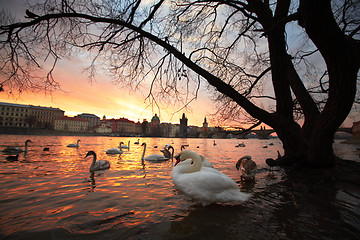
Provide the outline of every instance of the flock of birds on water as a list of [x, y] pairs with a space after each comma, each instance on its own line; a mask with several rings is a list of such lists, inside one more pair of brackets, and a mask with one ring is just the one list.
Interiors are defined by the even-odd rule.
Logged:
[[[143, 165], [145, 165], [144, 161], [155, 162], [162, 162], [175, 159], [171, 175], [172, 180], [176, 188], [181, 192], [195, 200], [204, 204], [217, 203], [244, 202], [252, 196], [249, 193], [241, 192], [236, 182], [228, 176], [214, 168], [212, 163], [207, 160], [205, 156], [199, 154], [191, 150], [185, 149], [188, 145], [181, 145], [181, 151], [178, 155], [174, 156], [174, 148], [167, 143], [164, 148], [160, 150], [163, 154], [153, 154], [145, 156], [147, 144], [145, 142], [141, 144], [143, 151], [141, 159]], [[235, 167], [239, 171], [241, 181], [254, 181], [257, 170], [257, 164], [247, 155], [240, 158], [236, 163]], [[5, 158], [9, 161], [17, 161], [21, 153], [27, 153], [28, 149], [28, 145], [32, 140], [26, 140], [24, 149], [13, 146], [9, 146], [2, 150], [2, 154], [9, 155]], [[110, 169], [110, 162], [106, 160], [98, 160], [95, 151], [88, 151], [85, 158], [92, 156], [92, 162], [89, 170], [93, 175], [95, 171]], [[124, 149], [130, 150], [130, 140], [126, 146], [122, 141], [117, 147], [104, 150], [106, 154], [122, 154]], [[274, 159], [268, 158], [265, 163], [271, 168], [277, 164]], [[72, 148], [79, 148], [80, 139], [76, 143], [68, 144], [67, 147]], [[234, 147], [245, 147], [245, 143], [240, 143]], [[49, 151], [49, 147], [45, 147], [42, 151]], [[140, 145], [139, 139], [134, 144]], [[217, 145], [214, 139], [213, 146]]]

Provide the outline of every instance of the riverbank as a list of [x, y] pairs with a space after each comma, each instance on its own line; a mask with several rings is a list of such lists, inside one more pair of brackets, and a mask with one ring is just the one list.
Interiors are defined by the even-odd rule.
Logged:
[[93, 133], [85, 132], [74, 132], [62, 131], [58, 131], [50, 129], [30, 128], [20, 128], [0, 127], [0, 134], [19, 135], [38, 135], [51, 136], [49, 135], [56, 136], [91, 136], [95, 135]]

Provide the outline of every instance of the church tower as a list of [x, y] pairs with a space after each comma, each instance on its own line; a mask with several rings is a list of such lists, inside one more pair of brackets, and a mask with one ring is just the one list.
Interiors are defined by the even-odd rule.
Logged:
[[208, 128], [208, 124], [206, 118], [206, 116], [204, 119], [203, 128]]
[[188, 120], [185, 116], [185, 113], [183, 113], [182, 118], [180, 120], [180, 137], [187, 137]]
[[208, 124], [205, 116], [204, 120], [203, 125], [201, 129], [201, 133], [200, 136], [204, 138], [204, 137], [208, 137], [209, 133]]

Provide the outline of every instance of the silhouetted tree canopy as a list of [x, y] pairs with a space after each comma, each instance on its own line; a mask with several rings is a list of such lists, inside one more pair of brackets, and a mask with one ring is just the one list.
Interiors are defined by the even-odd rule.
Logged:
[[[334, 133], [347, 117], [355, 100], [357, 80], [360, 62], [359, 55], [359, 34], [360, 26], [359, 1], [301, 0], [297, 1], [285, 0], [272, 1], [266, 0], [235, 1], [231, 0], [207, 1], [86, 1], [46, 0], [29, 7], [21, 20], [7, 19], [0, 27], [1, 74], [4, 80], [1, 85], [6, 89], [22, 89], [35, 88], [58, 89], [59, 85], [52, 74], [58, 60], [76, 54], [93, 59], [88, 69], [89, 76], [93, 77], [106, 65], [117, 81], [135, 88], [142, 84], [148, 85], [149, 99], [155, 103], [162, 98], [168, 104], [179, 103], [185, 106], [196, 97], [202, 83], [211, 90], [218, 107], [218, 116], [233, 120], [241, 119], [243, 113], [274, 128], [283, 144], [286, 155], [278, 160], [280, 165], [292, 165], [298, 163], [321, 167], [333, 165], [335, 160], [332, 147]], [[48, 68], [48, 74], [42, 79], [35, 70], [43, 66]], [[301, 126], [297, 121], [300, 116], [304, 119]]]

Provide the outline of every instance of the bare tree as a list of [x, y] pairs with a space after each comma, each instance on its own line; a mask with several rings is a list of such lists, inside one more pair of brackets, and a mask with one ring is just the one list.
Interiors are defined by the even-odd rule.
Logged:
[[[138, 0], [132, 1], [86, 1], [46, 0], [42, 3], [32, 6], [26, 14], [26, 20], [3, 23], [0, 28], [1, 74], [7, 75], [7, 80], [1, 84], [5, 87], [36, 84], [32, 75], [34, 68], [41, 67], [39, 58], [51, 63], [47, 76], [41, 84], [50, 87], [59, 87], [51, 75], [59, 58], [84, 48], [93, 60], [88, 69], [91, 77], [96, 73], [97, 66], [108, 66], [118, 80], [135, 88], [140, 84], [149, 84], [149, 97], [156, 105], [159, 98], [175, 96], [167, 99], [167, 104], [179, 103], [185, 105], [197, 96], [201, 83], [205, 83], [215, 92], [214, 97], [220, 104], [220, 112], [235, 119], [241, 111], [245, 111], [253, 118], [265, 123], [274, 129], [283, 143], [285, 156], [277, 161], [282, 165], [291, 165], [300, 161], [312, 166], [323, 167], [333, 166], [335, 159], [332, 147], [334, 133], [350, 112], [356, 93], [356, 85], [360, 62], [359, 55], [359, 26], [358, 1], [335, 1], [332, 6], [330, 0], [302, 0], [298, 1], [284, 0], [272, 1], [266, 0], [170, 1], [160, 0], [152, 2]], [[309, 41], [295, 51], [288, 37], [292, 32], [287, 26], [295, 26], [303, 31], [303, 37]], [[322, 59], [318, 73], [311, 71], [310, 59]], [[295, 119], [300, 111], [305, 123], [301, 125]]]

